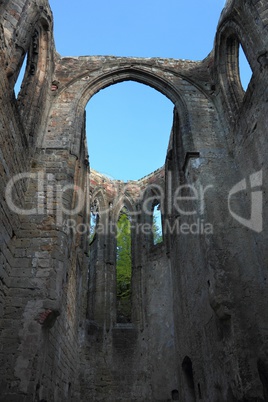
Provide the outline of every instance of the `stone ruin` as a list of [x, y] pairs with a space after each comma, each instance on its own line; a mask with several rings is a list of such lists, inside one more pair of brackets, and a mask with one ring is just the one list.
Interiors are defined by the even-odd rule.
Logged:
[[[0, 170], [1, 177], [0, 218], [0, 340], [0, 402], [156, 401], [257, 402], [268, 401], [268, 324], [267, 303], [268, 289], [267, 166], [268, 144], [266, 140], [268, 121], [268, 4], [266, 0], [228, 0], [222, 12], [211, 53], [201, 62], [171, 59], [100, 56], [62, 57], [56, 52], [53, 39], [53, 17], [47, 0], [2, 0], [0, 4], [0, 86]], [[164, 167], [137, 181], [125, 183], [109, 179], [90, 168], [85, 136], [85, 107], [90, 98], [104, 87], [127, 80], [131, 80], [154, 87], [174, 103], [174, 118]], [[123, 208], [127, 209], [131, 217], [132, 270], [131, 289], [131, 318], [126, 322], [118, 322], [116, 292], [116, 232], [109, 229], [115, 227]], [[239, 74], [238, 53], [241, 44], [253, 73], [246, 93], [242, 88]], [[164, 240], [155, 246], [152, 231], [152, 211], [156, 204], [161, 210]], [[14, 86], [26, 56], [27, 66], [18, 98], [14, 93]], [[98, 217], [95, 237], [89, 242], [91, 213]]]

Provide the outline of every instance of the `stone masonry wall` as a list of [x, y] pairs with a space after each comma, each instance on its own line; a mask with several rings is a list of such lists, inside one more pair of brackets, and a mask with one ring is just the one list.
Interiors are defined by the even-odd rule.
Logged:
[[[163, 243], [154, 246], [151, 230], [147, 230], [144, 234], [140, 227], [143, 223], [152, 226], [152, 217], [148, 216], [139, 206], [148, 201], [148, 207], [151, 212], [154, 199], [161, 202], [161, 193], [164, 189], [164, 169], [162, 168], [139, 180], [127, 182], [114, 181], [92, 170], [90, 176], [90, 187], [92, 207], [98, 217], [95, 235], [90, 246], [89, 285], [87, 327], [80, 353], [81, 359], [81, 398], [86, 401], [90, 397], [94, 400], [118, 401], [131, 400], [169, 400], [172, 392], [176, 387], [176, 362], [174, 358], [175, 347], [172, 299], [172, 287], [171, 270]], [[131, 296], [132, 311], [130, 323], [118, 323], [116, 317], [116, 242], [114, 230], [120, 211], [124, 206], [128, 209], [131, 222], [132, 264]], [[103, 225], [107, 228], [101, 231]]]
[[[87, 244], [82, 237], [74, 233], [72, 239], [59, 220], [62, 215], [58, 207], [61, 203], [72, 210], [77, 193], [65, 190], [63, 186], [74, 184], [83, 189], [86, 197], [88, 164], [86, 160], [87, 151], [84, 140], [85, 133], [82, 127], [79, 143], [80, 151], [78, 157], [71, 155], [69, 148], [47, 149], [42, 147], [48, 113], [53, 96], [52, 76], [56, 57], [52, 34], [53, 25], [51, 12], [47, 2], [15, 2], [9, 1], [1, 14], [1, 156], [1, 295], [1, 346], [0, 401], [65, 400], [72, 397], [78, 399], [79, 390], [76, 373], [79, 316], [83, 310], [83, 289], [88, 271], [82, 269], [85, 264]], [[27, 58], [27, 66], [20, 93], [16, 99], [13, 90], [25, 53]], [[20, 211], [10, 211], [11, 201]], [[85, 216], [87, 210], [85, 205], [79, 216]], [[4, 192], [10, 182], [10, 194]], [[73, 217], [78, 223], [80, 218], [77, 213]], [[9, 181], [15, 177], [14, 183]]]
[[[209, 185], [213, 186], [206, 192], [204, 212], [200, 211], [200, 196], [182, 208], [198, 211], [194, 217], [179, 218], [181, 222], [195, 223], [199, 220], [213, 225], [213, 235], [206, 234], [188, 237], [184, 232], [177, 239], [173, 236], [170, 240], [172, 249], [171, 262], [174, 272], [174, 296], [175, 322], [177, 337], [179, 381], [182, 400], [195, 400], [201, 397], [207, 401], [248, 401], [267, 400], [266, 337], [264, 327], [265, 319], [263, 314], [267, 291], [266, 284], [266, 254], [264, 250], [267, 232], [265, 214], [265, 179], [266, 175], [265, 150], [265, 128], [267, 124], [267, 107], [264, 99], [267, 95], [266, 87], [267, 73], [262, 56], [264, 47], [263, 40], [267, 40], [261, 21], [261, 13], [256, 13], [255, 2], [228, 2], [219, 23], [215, 46], [216, 62], [213, 67], [215, 83], [214, 102], [222, 111], [219, 119], [213, 121], [213, 128], [210, 128], [209, 150], [203, 150], [201, 145], [193, 149], [194, 152], [180, 168], [176, 163], [184, 149], [183, 134], [178, 119], [173, 131], [173, 143], [170, 160], [172, 183], [180, 177], [181, 183], [194, 184], [198, 188]], [[263, 228], [253, 230], [238, 222], [230, 213], [228, 206], [228, 196], [235, 185], [245, 179], [245, 187], [241, 187], [229, 207], [236, 215], [250, 220], [251, 196], [249, 180], [254, 174], [261, 179], [251, 182], [252, 191], [263, 189]], [[242, 90], [236, 70], [239, 42], [242, 44], [253, 71], [253, 76], [246, 93]], [[252, 200], [254, 206], [262, 208], [261, 203]], [[191, 371], [185, 363], [191, 360]], [[252, 224], [257, 221], [252, 212]], [[225, 62], [231, 65], [227, 68], [223, 66]], [[216, 137], [211, 133], [216, 129]], [[218, 144], [213, 143], [217, 137]], [[247, 193], [241, 190], [247, 188]]]
[[[268, 400], [267, 308], [267, 165], [267, 6], [264, 0], [228, 0], [220, 18], [212, 51], [205, 60], [198, 62], [171, 59], [100, 56], [60, 57], [54, 49], [52, 14], [47, 0], [4, 0], [0, 6], [0, 195], [0, 401], [130, 401], [156, 401], [263, 402]], [[85, 132], [85, 105], [101, 89], [125, 80], [132, 80], [154, 87], [174, 103], [174, 118], [165, 166], [136, 182], [123, 183], [111, 180], [89, 169]], [[116, 235], [107, 231], [96, 237], [89, 247], [90, 206], [98, 206], [100, 224], [116, 223], [123, 205], [133, 214], [132, 245], [132, 312], [131, 323], [116, 323]], [[137, 228], [152, 224], [152, 215], [143, 211], [144, 204], [151, 208], [160, 200], [164, 235], [162, 244], [153, 246], [151, 231], [144, 233]], [[254, 74], [245, 93], [240, 82], [238, 61], [239, 45], [243, 48]], [[21, 89], [16, 99], [14, 87], [25, 56], [28, 63]]]

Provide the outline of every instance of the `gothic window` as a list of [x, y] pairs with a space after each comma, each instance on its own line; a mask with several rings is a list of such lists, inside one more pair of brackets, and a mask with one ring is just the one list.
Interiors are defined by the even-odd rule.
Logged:
[[25, 75], [27, 62], [28, 55], [29, 54], [25, 55], [20, 71], [15, 85], [14, 90], [16, 98], [17, 98], [20, 91], [23, 80]]
[[252, 71], [242, 44], [235, 32], [228, 35], [228, 32], [222, 35], [223, 37], [219, 55], [221, 59], [220, 69], [222, 74], [221, 78], [225, 91], [226, 97], [230, 107], [231, 113], [235, 113], [236, 110], [239, 110], [252, 75]]
[[132, 307], [131, 302], [131, 287], [132, 267], [131, 244], [131, 224], [127, 209], [123, 208], [120, 214], [117, 224], [117, 233], [116, 256], [116, 288], [117, 310], [117, 323], [126, 323], [131, 322], [131, 311]]
[[30, 43], [26, 52], [21, 49], [21, 57], [15, 71], [9, 78], [11, 87], [14, 88], [14, 92], [17, 99], [17, 105], [21, 120], [29, 147], [33, 152], [36, 142], [38, 129], [42, 118], [42, 103], [44, 92], [46, 87], [44, 86], [48, 62], [48, 45], [50, 34], [47, 22], [42, 19], [33, 31]]
[[90, 230], [89, 239], [90, 243], [94, 240], [96, 232], [96, 230], [99, 220], [99, 212], [97, 203], [96, 200], [92, 206], [91, 205], [90, 218]]
[[243, 48], [240, 43], [239, 50], [239, 67], [240, 79], [241, 85], [244, 91], [246, 91], [252, 76], [252, 70], [250, 66], [246, 56], [244, 52]]
[[162, 222], [161, 207], [159, 202], [155, 202], [157, 203], [153, 204], [153, 215], [152, 219], [153, 219], [152, 225], [153, 239], [153, 244], [155, 245], [160, 243], [163, 241]]
[[14, 88], [16, 97], [19, 99], [25, 92], [25, 90], [31, 80], [31, 78], [36, 74], [37, 70], [38, 63], [39, 57], [39, 43], [40, 39], [39, 30], [35, 29], [34, 31], [29, 49], [26, 55], [23, 56], [23, 60], [17, 80]]

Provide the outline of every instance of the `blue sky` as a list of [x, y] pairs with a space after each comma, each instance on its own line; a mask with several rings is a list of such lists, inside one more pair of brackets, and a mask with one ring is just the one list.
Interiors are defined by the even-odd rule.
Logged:
[[[217, 25], [225, 0], [138, 0], [134, 1], [118, 0], [104, 0], [99, 2], [90, 0], [65, 1], [49, 0], [54, 16], [54, 32], [57, 51], [63, 56], [94, 55], [103, 55], [170, 58], [200, 60], [206, 57], [212, 48]], [[90, 161], [91, 167], [114, 178], [124, 180], [138, 179], [162, 166], [164, 162], [172, 123], [173, 105], [167, 98], [150, 87], [133, 82], [126, 82], [108, 87], [96, 94], [87, 105], [87, 132]]]

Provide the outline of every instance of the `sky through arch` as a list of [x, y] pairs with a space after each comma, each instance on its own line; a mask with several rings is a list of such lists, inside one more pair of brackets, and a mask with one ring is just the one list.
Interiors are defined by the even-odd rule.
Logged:
[[[49, 0], [54, 16], [54, 29], [56, 49], [63, 56], [98, 55], [107, 55], [131, 57], [155, 57], [196, 60], [203, 60], [212, 50], [218, 22], [226, 0], [166, 0], [139, 0], [130, 3], [122, 0], [95, 2], [88, 0], [80, 0], [62, 3], [58, 0]], [[117, 179], [127, 180], [140, 178], [163, 165], [172, 122], [172, 103], [161, 94], [150, 88], [150, 99], [147, 98], [148, 88], [142, 84], [137, 92], [131, 82], [118, 84], [101, 91], [90, 100], [87, 107], [87, 126], [90, 160], [92, 167]], [[151, 140], [148, 134], [150, 130], [156, 130], [153, 125], [148, 129], [149, 117], [158, 122], [157, 129], [162, 130], [160, 135], [155, 131], [155, 137]], [[112, 129], [111, 123], [121, 108], [121, 124], [123, 132], [119, 134], [118, 124]], [[242, 60], [240, 67], [241, 79], [247, 72], [247, 63]], [[148, 100], [143, 108], [144, 114], [139, 112], [140, 105], [146, 97]], [[145, 113], [145, 106], [152, 105], [156, 102], [152, 110]], [[135, 115], [141, 120], [128, 126]], [[160, 98], [168, 106], [157, 107]], [[138, 109], [134, 110], [134, 105], [127, 107], [134, 99]], [[135, 161], [130, 161], [131, 148]], [[146, 148], [146, 156], [141, 152]], [[109, 151], [103, 151], [106, 146]], [[103, 125], [103, 132], [99, 129]]]
[[113, 178], [126, 181], [139, 179], [164, 165], [173, 116], [173, 103], [162, 94], [149, 86], [132, 81], [126, 81], [108, 87], [94, 95], [87, 104], [86, 111], [86, 126], [90, 163], [93, 168]]

